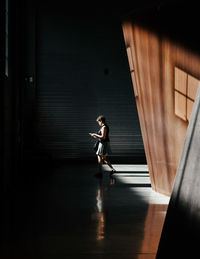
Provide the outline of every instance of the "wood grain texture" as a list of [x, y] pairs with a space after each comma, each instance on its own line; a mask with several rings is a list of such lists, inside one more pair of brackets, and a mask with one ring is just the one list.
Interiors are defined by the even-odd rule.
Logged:
[[[150, 173], [151, 183], [153, 188], [155, 189], [154, 176], [151, 172], [153, 172], [153, 170], [151, 162], [152, 162], [150, 149], [149, 148], [148, 138], [146, 126], [147, 126], [145, 122], [143, 107], [140, 101], [140, 95], [137, 91], [136, 102], [140, 125], [143, 139], [145, 152], [147, 160]], [[135, 60], [136, 65], [135, 66], [135, 74], [138, 75], [139, 73], [137, 65], [137, 57], [135, 51], [136, 51], [133, 38], [133, 31], [132, 24], [128, 22], [124, 22], [122, 28], [123, 26], [123, 31], [124, 37], [126, 44], [127, 48], [131, 47], [130, 48], [132, 51], [132, 55], [133, 63]], [[140, 89], [140, 87], [139, 76], [135, 77], [137, 86], [138, 86], [138, 89]], [[133, 90], [135, 86], [135, 85], [133, 80]], [[131, 69], [131, 64], [129, 64], [129, 65]], [[135, 94], [135, 89], [134, 92]]]
[[[136, 98], [137, 107], [147, 160], [151, 177], [152, 188], [158, 192], [170, 195], [184, 142], [188, 124], [187, 116], [189, 118], [192, 110], [192, 103], [187, 102], [185, 98], [181, 98], [177, 97], [179, 101], [179, 107], [175, 107], [175, 90], [177, 85], [182, 88], [177, 90], [184, 91], [185, 96], [188, 92], [194, 99], [197, 83], [200, 76], [200, 57], [191, 51], [181, 46], [165, 37], [138, 25], [130, 20], [125, 20], [122, 25], [126, 47], [131, 48], [135, 74], [136, 78], [138, 95]], [[183, 119], [176, 116], [175, 109], [183, 113]], [[178, 72], [175, 68], [178, 68], [186, 72], [175, 77]], [[186, 84], [188, 79], [187, 74], [191, 75], [190, 82], [187, 89]], [[188, 105], [188, 111], [183, 107]], [[178, 80], [179, 84], [175, 81]]]
[[193, 109], [194, 103], [194, 102], [189, 99], [187, 99], [187, 119], [190, 121], [191, 114]]
[[184, 94], [185, 96], [187, 93], [187, 73], [183, 71], [176, 67], [175, 68], [175, 90], [176, 90]]
[[186, 96], [185, 96], [180, 93], [175, 91], [175, 114], [182, 119], [186, 121], [187, 121], [187, 113], [186, 115], [187, 111], [186, 107], [187, 103], [187, 99]]
[[196, 95], [197, 93], [199, 82], [199, 80], [189, 75], [188, 76], [188, 85], [187, 92], [187, 96], [193, 100], [195, 100]]

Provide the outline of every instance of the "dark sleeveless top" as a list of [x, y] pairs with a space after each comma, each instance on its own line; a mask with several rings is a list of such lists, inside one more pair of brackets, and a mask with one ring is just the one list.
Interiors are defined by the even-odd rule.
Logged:
[[101, 135], [101, 131], [104, 126], [105, 126], [107, 131], [106, 130], [106, 135], [105, 139], [99, 139], [101, 140], [99, 141], [103, 143], [104, 142], [109, 142], [110, 141], [109, 136], [109, 128], [107, 124], [104, 124], [99, 131], [98, 134]]

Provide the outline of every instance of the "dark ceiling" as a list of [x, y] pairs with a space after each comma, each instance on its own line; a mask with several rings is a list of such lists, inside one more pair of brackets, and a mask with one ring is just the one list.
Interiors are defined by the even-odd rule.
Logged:
[[31, 0], [38, 3], [38, 9], [52, 9], [52, 13], [57, 9], [62, 12], [67, 16], [72, 16], [79, 17], [79, 19], [86, 19], [94, 23], [97, 20], [102, 20], [105, 24], [111, 22], [117, 22], [121, 23], [122, 21], [130, 16], [134, 22], [137, 22], [146, 27], [152, 30], [157, 30], [163, 34], [181, 42], [182, 44], [186, 44], [193, 48], [199, 50], [200, 40], [198, 29], [199, 19], [199, 9], [197, 1], [191, 0], [188, 2], [177, 0], [148, 0], [116, 1], [92, 1], [94, 2], [84, 1], [79, 2], [75, 1], [57, 0], [56, 1], [52, 0]]

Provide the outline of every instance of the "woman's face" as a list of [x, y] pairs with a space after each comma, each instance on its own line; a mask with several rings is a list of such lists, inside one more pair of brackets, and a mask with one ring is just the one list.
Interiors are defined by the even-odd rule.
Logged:
[[99, 126], [102, 126], [103, 125], [102, 121], [98, 121]]

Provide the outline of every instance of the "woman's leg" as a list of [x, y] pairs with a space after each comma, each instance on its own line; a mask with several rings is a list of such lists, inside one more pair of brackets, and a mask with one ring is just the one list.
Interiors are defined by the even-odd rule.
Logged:
[[102, 156], [102, 159], [105, 163], [106, 164], [112, 169], [110, 170], [114, 172], [115, 171], [116, 171], [111, 164], [107, 157], [108, 156], [103, 155], [105, 156]]

